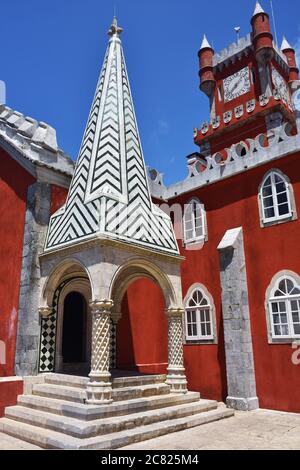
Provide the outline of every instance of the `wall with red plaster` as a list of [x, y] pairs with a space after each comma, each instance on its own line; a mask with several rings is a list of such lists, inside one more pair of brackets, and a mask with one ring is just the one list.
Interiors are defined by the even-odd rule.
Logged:
[[208, 240], [200, 251], [185, 251], [180, 240], [181, 252], [186, 258], [182, 265], [182, 279], [184, 296], [193, 283], [200, 282], [205, 285], [213, 297], [216, 308], [218, 336], [218, 345], [185, 346], [185, 359], [190, 389], [201, 391], [203, 397], [219, 399], [226, 396], [226, 371], [223, 336], [219, 262], [217, 247], [226, 231], [239, 226], [243, 226], [249, 295], [250, 312], [257, 386], [257, 392], [261, 407], [287, 411], [300, 412], [300, 366], [293, 365], [291, 358], [293, 351], [290, 344], [268, 344], [265, 304], [266, 291], [273, 277], [277, 272], [287, 269], [300, 274], [300, 246], [299, 242], [300, 220], [293, 221], [265, 228], [260, 227], [258, 204], [258, 188], [266, 172], [273, 168], [279, 169], [288, 176], [293, 186], [298, 213], [300, 209], [300, 180], [299, 153], [281, 159], [189, 193], [171, 201], [186, 204], [192, 196], [197, 196], [205, 206], [207, 216]]
[[34, 178], [4, 151], [0, 148], [0, 157], [1, 161], [0, 170], [0, 279], [0, 340], [5, 341], [6, 347], [6, 364], [0, 364], [0, 376], [9, 376], [14, 375], [14, 364], [19, 296], [20, 272], [21, 274], [24, 229], [27, 194], [28, 187], [35, 182]]
[[145, 373], [166, 373], [166, 369], [168, 360], [168, 349], [167, 342], [168, 332], [164, 298], [160, 288], [153, 282], [147, 279], [139, 279], [130, 285], [124, 298], [122, 304], [122, 311], [123, 315], [118, 325], [117, 342], [117, 365], [120, 369], [129, 370], [135, 370]]
[[14, 406], [17, 402], [17, 397], [23, 393], [23, 381], [19, 380], [15, 381], [9, 381], [1, 382], [0, 380], [0, 418], [4, 416], [4, 413], [5, 407], [10, 406]]

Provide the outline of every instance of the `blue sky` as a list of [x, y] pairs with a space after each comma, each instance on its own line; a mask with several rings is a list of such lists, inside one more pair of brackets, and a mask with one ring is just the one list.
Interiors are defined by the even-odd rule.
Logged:
[[[197, 53], [204, 31], [217, 51], [226, 47], [235, 40], [234, 26], [241, 25], [241, 36], [250, 32], [250, 21], [255, 5], [255, 0], [213, 0], [209, 2], [202, 0], [53, 0], [49, 1], [33, 0], [15, 0], [11, 2], [1, 0], [1, 31], [2, 39], [0, 80], [6, 81], [8, 106], [34, 118], [48, 123], [56, 128], [60, 147], [74, 159], [77, 155], [107, 43], [107, 31], [111, 23], [115, 4], [119, 23], [125, 29], [122, 38], [144, 152], [146, 163], [165, 173], [165, 182], [170, 183], [186, 177], [186, 155], [196, 150], [193, 141], [193, 128], [200, 125], [208, 116], [208, 100], [199, 90]], [[280, 43], [283, 34], [300, 49], [300, 0], [273, 0]], [[261, 5], [270, 12], [270, 0], [262, 0]]]

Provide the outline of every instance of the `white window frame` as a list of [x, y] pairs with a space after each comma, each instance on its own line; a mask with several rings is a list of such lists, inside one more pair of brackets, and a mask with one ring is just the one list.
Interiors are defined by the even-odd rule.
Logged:
[[[298, 301], [300, 304], [300, 294], [293, 295], [289, 294], [284, 295], [280, 296], [275, 296], [275, 292], [279, 290], [279, 286], [280, 282], [286, 279], [292, 282], [296, 288], [300, 289], [300, 285], [297, 279], [292, 275], [288, 274], [284, 274], [277, 278], [275, 284], [272, 288], [268, 301], [269, 321], [270, 321], [271, 333], [272, 339], [277, 340], [300, 340], [300, 334], [295, 334], [294, 325], [292, 314], [291, 301]], [[284, 323], [288, 326], [289, 334], [285, 335], [279, 335], [275, 333], [275, 326], [278, 325], [274, 323], [274, 313], [272, 307], [274, 303], [285, 303], [285, 312], [287, 316], [287, 323]], [[280, 322], [279, 325], [283, 325]]]
[[[199, 243], [206, 240], [207, 231], [206, 224], [206, 213], [203, 205], [197, 198], [193, 198], [185, 205], [184, 210], [183, 224], [184, 236], [184, 241], [185, 245], [194, 244], [198, 242]], [[194, 210], [192, 213], [192, 219], [189, 221], [187, 219], [188, 211], [190, 207], [194, 203], [198, 204], [201, 215], [202, 235], [197, 236], [196, 229], [197, 231], [196, 224], [197, 218], [195, 218]], [[192, 223], [192, 229], [193, 233], [192, 237], [187, 237], [187, 232], [191, 230], [187, 230], [187, 221]]]
[[[264, 224], [270, 224], [288, 219], [290, 220], [293, 216], [293, 205], [291, 197], [291, 186], [286, 176], [279, 171], [275, 170], [271, 170], [264, 178], [261, 185], [259, 193], [260, 205], [261, 219]], [[277, 197], [278, 195], [276, 188], [275, 176], [277, 176], [281, 179], [285, 186], [285, 192], [279, 194], [286, 193], [287, 197], [287, 202], [281, 204], [288, 204], [289, 212], [280, 216], [279, 211], [279, 206]], [[263, 191], [265, 187], [266, 182], [270, 177], [271, 181], [271, 190], [272, 194], [269, 196], [264, 196]], [[272, 217], [266, 217], [265, 212], [266, 209], [270, 209], [273, 208], [275, 215]], [[265, 206], [264, 200], [272, 197], [273, 205], [269, 207]]]
[[[196, 286], [189, 290], [188, 294], [185, 301], [185, 336], [187, 342], [213, 342], [215, 339], [215, 328], [214, 307], [212, 304], [210, 297], [204, 289], [200, 286]], [[188, 312], [196, 312], [196, 321], [197, 335], [189, 335], [188, 328], [190, 322], [188, 322]], [[193, 296], [196, 291], [199, 291], [204, 299], [207, 301], [207, 305], [202, 305], [188, 306]], [[201, 331], [201, 325], [204, 323], [210, 325], [211, 335], [202, 335]], [[209, 321], [201, 321], [201, 312], [206, 311], [208, 310], [209, 314]]]

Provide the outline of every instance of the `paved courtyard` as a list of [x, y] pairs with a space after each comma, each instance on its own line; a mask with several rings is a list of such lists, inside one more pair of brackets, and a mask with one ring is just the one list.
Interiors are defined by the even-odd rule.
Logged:
[[123, 448], [129, 450], [199, 450], [234, 450], [267, 449], [278, 450], [283, 449], [287, 450], [300, 449], [300, 414], [292, 414], [263, 410], [258, 410], [249, 413], [241, 412], [236, 412], [235, 417], [216, 422], [188, 430], [160, 437], [156, 439], [133, 445]]
[[[131, 445], [121, 450], [218, 450], [226, 449], [233, 450], [261, 449], [284, 450], [300, 450], [300, 415], [263, 410], [258, 410], [250, 413], [236, 412], [235, 417], [227, 419], [188, 430], [179, 432], [175, 434], [171, 434], [137, 444]], [[39, 448], [0, 433], [0, 450], [25, 450], [27, 449], [38, 450]]]

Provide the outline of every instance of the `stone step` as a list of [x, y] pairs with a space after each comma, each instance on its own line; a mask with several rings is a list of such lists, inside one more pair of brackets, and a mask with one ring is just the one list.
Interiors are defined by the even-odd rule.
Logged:
[[77, 387], [72, 387], [46, 383], [44, 384], [37, 384], [33, 385], [32, 392], [33, 395], [44, 396], [44, 397], [61, 399], [74, 402], [81, 403], [85, 403], [86, 398], [86, 391]]
[[[132, 376], [118, 377], [112, 378], [112, 387], [115, 388], [132, 387], [155, 384], [162, 383], [166, 382], [166, 375], [138, 375], [136, 376]], [[57, 385], [73, 387], [80, 388], [86, 388], [89, 381], [89, 377], [83, 377], [65, 374], [48, 373], [43, 375], [45, 383]]]
[[138, 376], [118, 377], [112, 379], [112, 386], [114, 389], [119, 388], [127, 387], [131, 387], [154, 384], [165, 383], [166, 379], [166, 375], [142, 375]]
[[[60, 399], [80, 403], [85, 403], [86, 398], [87, 398], [85, 389], [77, 387], [72, 387], [47, 383], [43, 384], [34, 384], [32, 390], [33, 395], [44, 396], [44, 397]], [[115, 402], [128, 400], [157, 395], [165, 395], [170, 393], [170, 387], [164, 383], [158, 383], [158, 384], [138, 386], [134, 387], [126, 387], [114, 389], [112, 392], [112, 397]]]
[[67, 435], [79, 438], [87, 438], [114, 433], [164, 421], [186, 417], [216, 409], [219, 404], [214, 401], [202, 400], [196, 403], [186, 404], [165, 408], [136, 413], [120, 417], [116, 417], [104, 418], [91, 421], [85, 421], [32, 409], [20, 406], [15, 406], [7, 408], [5, 414], [6, 418], [28, 424], [63, 433]]
[[170, 393], [170, 387], [164, 383], [158, 383], [156, 384], [142, 385], [129, 387], [125, 387], [113, 389], [112, 393], [112, 397], [115, 402], [135, 399], [145, 397], [161, 395], [166, 395]]
[[74, 376], [74, 375], [61, 374], [49, 373], [50, 374], [45, 374], [44, 377], [45, 383], [49, 384], [65, 386], [85, 389], [89, 381], [89, 378], [87, 377]]
[[120, 401], [109, 405], [94, 406], [62, 400], [34, 395], [22, 395], [18, 397], [18, 405], [33, 409], [44, 411], [61, 415], [89, 421], [90, 420], [114, 416], [121, 416], [132, 413], [142, 412], [154, 409], [157, 409], [196, 402], [201, 398], [199, 392], [189, 392], [183, 395], [179, 394], [172, 394], [148, 397], [141, 398], [124, 402]]
[[128, 445], [182, 430], [205, 424], [233, 416], [235, 411], [226, 409], [223, 404], [215, 410], [199, 413], [189, 417], [178, 418], [150, 424], [127, 430], [105, 435], [83, 439], [76, 438], [59, 432], [46, 429], [10, 419], [6, 418], [0, 419], [0, 431], [34, 444], [44, 448], [55, 449], [90, 449], [107, 450], [120, 448]]

